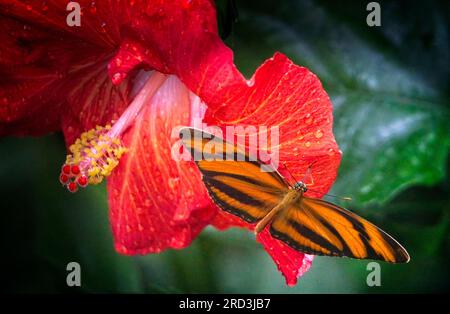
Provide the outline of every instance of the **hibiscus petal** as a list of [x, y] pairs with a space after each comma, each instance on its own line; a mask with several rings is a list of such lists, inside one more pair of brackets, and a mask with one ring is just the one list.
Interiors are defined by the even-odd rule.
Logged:
[[143, 254], [160, 251], [167, 248], [182, 248], [190, 244], [192, 240], [213, 217], [217, 210], [210, 200], [198, 174], [195, 164], [174, 160], [170, 153], [175, 142], [179, 141], [177, 131], [173, 138], [170, 137], [175, 127], [189, 125], [191, 118], [191, 93], [176, 77], [171, 76], [160, 88], [136, 119], [134, 125], [123, 135], [123, 142], [129, 149], [108, 181], [108, 188], [110, 204], [110, 217], [117, 251], [124, 254]]
[[[123, 31], [124, 40], [118, 53], [110, 65], [110, 74], [117, 84], [121, 81], [135, 64], [142, 63], [160, 72], [175, 74], [193, 92], [198, 95], [211, 107], [221, 106], [223, 101], [234, 88], [245, 84], [245, 79], [235, 66], [233, 62], [233, 53], [221, 40], [218, 34], [217, 28], [215, 7], [212, 1], [180, 1], [164, 2], [163, 9], [153, 2], [146, 5], [136, 6], [140, 9], [132, 12], [135, 18], [130, 21], [132, 25]], [[130, 56], [130, 46], [133, 50], [133, 57]], [[115, 60], [120, 60], [118, 64]]]
[[57, 0], [38, 1], [32, 0], [3, 0], [0, 4], [0, 11], [5, 15], [13, 17], [19, 20], [26, 21], [26, 25], [31, 25], [46, 30], [47, 33], [54, 35], [54, 40], [61, 41], [67, 40], [74, 43], [81, 42], [89, 43], [93, 45], [107, 48], [115, 47], [120, 41], [120, 30], [122, 23], [127, 22], [130, 18], [130, 11], [133, 6], [126, 0], [116, 1], [114, 4], [106, 1], [81, 0], [75, 1], [80, 5], [81, 13], [80, 26], [69, 26], [66, 19], [70, 11], [66, 10], [68, 2]]
[[[336, 177], [341, 155], [334, 138], [332, 130], [332, 105], [318, 78], [306, 68], [295, 65], [284, 55], [277, 53], [270, 59], [260, 66], [249, 83], [239, 88], [226, 100], [222, 106], [215, 110], [208, 107], [205, 120], [212, 124], [229, 125], [277, 126], [279, 130], [279, 144], [278, 149], [280, 162], [284, 162], [294, 176], [299, 180], [304, 178], [308, 168], [311, 166], [311, 172], [307, 179], [310, 189], [308, 195], [321, 198], [330, 188]], [[283, 166], [278, 169], [292, 181]]]
[[103, 126], [114, 120], [117, 120], [130, 103], [131, 97], [131, 92], [135, 77], [135, 73], [119, 86], [115, 86], [111, 81], [107, 72], [107, 64], [111, 55], [100, 56], [93, 58], [86, 58], [84, 66], [79, 64], [79, 69], [70, 76], [70, 88], [67, 86], [67, 92], [65, 96], [66, 105], [64, 108], [64, 112], [61, 116], [61, 125], [63, 130], [67, 145], [71, 145], [80, 135], [84, 131], [94, 128], [98, 125]]
[[220, 230], [225, 230], [231, 227], [240, 227], [252, 229], [251, 226], [240, 218], [236, 216], [226, 212], [222, 210], [220, 210], [211, 222], [212, 225], [216, 228]]
[[[17, 21], [13, 18], [3, 17], [0, 21], [0, 26], [4, 31], [0, 33], [0, 40], [8, 45], [3, 45], [0, 54], [0, 127], [0, 135], [13, 134], [23, 135], [28, 134], [37, 135], [61, 129], [61, 125], [72, 119], [79, 120], [81, 111], [76, 111], [83, 108], [82, 95], [87, 95], [86, 86], [91, 94], [91, 99], [86, 99], [92, 107], [96, 105], [95, 97], [93, 93], [98, 92], [93, 87], [99, 88], [98, 96], [102, 96], [103, 103], [108, 103], [108, 96], [113, 96], [114, 92], [104, 94], [99, 92], [107, 90], [100, 82], [110, 85], [109, 89], [124, 89], [115, 87], [109, 81], [106, 69], [106, 60], [111, 57], [111, 52], [69, 36], [59, 34], [53, 30], [49, 31], [35, 25]], [[94, 125], [101, 123], [103, 119], [99, 118]], [[79, 134], [83, 129], [72, 132]], [[74, 137], [69, 137], [69, 145]], [[112, 105], [110, 111], [116, 109]], [[89, 80], [90, 85], [84, 83]], [[115, 103], [113, 98], [110, 103]]]
[[[101, 89], [99, 94], [103, 99], [102, 104], [106, 104], [110, 95], [112, 104], [108, 110], [120, 114], [127, 102], [121, 101], [123, 105], [116, 107], [117, 101], [114, 97], [123, 92], [123, 87], [117, 89], [107, 82], [105, 57], [109, 59], [120, 42], [120, 30], [123, 21], [127, 20], [132, 6], [126, 1], [121, 1], [112, 6], [109, 2], [84, 0], [79, 1], [82, 11], [82, 27], [71, 27], [67, 25], [66, 19], [68, 12], [66, 8], [67, 3], [59, 1], [46, 1], [42, 2], [7, 0], [0, 3], [0, 26], [3, 31], [0, 34], [1, 47], [0, 54], [0, 135], [14, 134], [19, 135], [31, 134], [38, 135], [51, 131], [55, 131], [68, 122], [71, 126], [65, 126], [68, 144], [87, 126], [100, 124], [109, 119], [112, 114], [101, 115], [96, 122], [83, 122], [83, 117], [76, 110], [85, 108], [85, 103], [81, 103], [77, 100], [87, 95], [85, 81], [89, 80], [92, 85]], [[95, 99], [94, 90], [90, 88], [91, 97]], [[99, 103], [94, 99], [91, 103], [93, 107]], [[96, 111], [105, 111], [102, 107]], [[70, 101], [66, 99], [69, 93]]]
[[297, 283], [297, 279], [303, 275], [307, 271], [308, 271], [312, 263], [314, 256], [298, 252], [282, 242], [275, 239], [270, 235], [268, 227], [267, 227], [257, 235], [257, 239], [272, 258], [284, 276], [288, 285], [293, 286]]
[[38, 30], [6, 17], [1, 17], [0, 22], [0, 41], [2, 42], [0, 54], [0, 125], [4, 126], [4, 130], [0, 135], [9, 134], [40, 134], [59, 129], [59, 108], [63, 100], [51, 92], [56, 87], [59, 76], [64, 71], [65, 67], [62, 60], [38, 63], [48, 53], [53, 53], [59, 50], [55, 45], [45, 45], [44, 42], [48, 39], [48, 35]]

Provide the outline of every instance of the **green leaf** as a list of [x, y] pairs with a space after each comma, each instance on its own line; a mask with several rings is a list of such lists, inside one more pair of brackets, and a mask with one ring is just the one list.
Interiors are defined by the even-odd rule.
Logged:
[[[401, 20], [396, 19], [398, 8], [394, 3], [382, 3], [382, 10], [387, 14], [380, 29], [368, 27], [365, 23], [367, 14], [364, 4], [353, 4], [348, 6], [309, 1], [285, 1], [274, 3], [242, 4], [239, 11], [240, 21], [236, 26], [234, 36], [229, 42], [235, 52], [237, 65], [249, 76], [263, 60], [277, 51], [285, 53], [298, 64], [306, 66], [318, 75], [331, 97], [335, 107], [335, 135], [343, 156], [338, 178], [333, 188], [333, 194], [353, 196], [355, 207], [371, 203], [384, 203], [400, 191], [410, 186], [419, 184], [432, 185], [443, 179], [445, 162], [450, 146], [449, 111], [446, 105], [450, 102], [447, 91], [448, 75], [448, 49], [442, 49], [442, 41], [448, 38], [445, 15], [438, 6], [427, 8], [436, 19], [436, 23], [417, 18], [418, 8], [404, 8], [414, 12]], [[419, 36], [411, 36], [422, 30], [431, 37], [431, 44]], [[405, 47], [409, 44], [417, 50], [405, 57]]]

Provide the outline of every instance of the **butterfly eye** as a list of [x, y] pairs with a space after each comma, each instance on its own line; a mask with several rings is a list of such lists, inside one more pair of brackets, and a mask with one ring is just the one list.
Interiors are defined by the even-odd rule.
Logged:
[[308, 189], [306, 184], [304, 182], [300, 181], [296, 183], [295, 184], [293, 188], [298, 191], [307, 192]]

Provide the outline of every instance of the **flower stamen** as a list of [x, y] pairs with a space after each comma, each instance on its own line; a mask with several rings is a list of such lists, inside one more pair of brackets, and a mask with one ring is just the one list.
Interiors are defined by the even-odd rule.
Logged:
[[71, 153], [66, 157], [66, 162], [62, 167], [60, 177], [60, 182], [67, 187], [70, 192], [76, 192], [79, 186], [83, 188], [90, 184], [98, 184], [102, 182], [104, 178], [110, 175], [112, 171], [118, 164], [121, 157], [127, 150], [118, 138], [114, 138], [110, 136], [111, 124], [104, 127], [98, 126], [82, 134], [69, 149]]
[[76, 192], [79, 186], [83, 188], [90, 184], [98, 184], [102, 182], [104, 178], [110, 175], [115, 167], [119, 164], [119, 160], [127, 150], [120, 139], [125, 130], [127, 130], [140, 113], [142, 109], [151, 99], [166, 80], [168, 75], [153, 71], [143, 75], [144, 83], [130, 104], [117, 121], [113, 125], [99, 126], [84, 133], [69, 147], [70, 153], [67, 157], [65, 164], [61, 167], [60, 180], [61, 184], [67, 187], [70, 192]]

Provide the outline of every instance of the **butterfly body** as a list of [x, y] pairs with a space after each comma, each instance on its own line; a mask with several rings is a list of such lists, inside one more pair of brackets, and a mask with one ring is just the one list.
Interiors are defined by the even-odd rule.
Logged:
[[261, 232], [276, 216], [284, 214], [282, 212], [286, 210], [291, 206], [297, 203], [301, 202], [301, 198], [303, 197], [304, 189], [298, 189], [300, 190], [294, 189], [288, 190], [284, 197], [279, 204], [269, 211], [266, 216], [259, 221], [256, 225], [254, 230], [255, 234]]
[[[308, 197], [304, 194], [308, 191], [307, 185], [301, 181], [291, 186], [274, 168], [250, 157], [242, 147], [228, 143], [214, 135], [192, 128], [184, 128], [179, 132], [184, 146], [192, 155], [202, 175], [203, 181], [211, 198], [222, 210], [238, 217], [253, 226], [256, 234], [267, 228], [272, 236], [297, 250], [307, 254], [381, 260], [392, 263], [404, 263], [409, 261], [409, 256], [405, 249], [393, 238], [385, 232], [358, 215], [339, 206], [321, 199]], [[225, 152], [230, 155], [229, 147], [236, 160], [225, 159]], [[195, 156], [204, 156], [195, 160]]]

